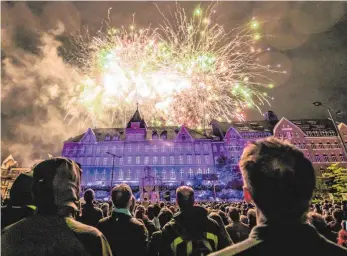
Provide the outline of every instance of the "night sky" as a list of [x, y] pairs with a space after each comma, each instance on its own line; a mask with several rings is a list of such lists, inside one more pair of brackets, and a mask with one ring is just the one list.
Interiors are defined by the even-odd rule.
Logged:
[[[63, 145], [63, 141], [81, 132], [80, 127], [73, 124], [67, 125], [64, 121], [67, 85], [74, 77], [66, 63], [70, 60], [66, 53], [70, 49], [69, 38], [87, 27], [91, 36], [100, 28], [102, 20], [107, 18], [108, 8], [113, 7], [110, 14], [112, 26], [130, 25], [134, 12], [137, 25], [146, 27], [150, 24], [155, 27], [162, 19], [153, 2], [1, 2], [1, 65], [2, 71], [1, 110], [1, 142], [2, 160], [11, 154], [24, 165], [29, 163], [31, 159], [46, 158], [48, 153], [58, 156]], [[342, 110], [344, 114], [337, 116], [337, 120], [347, 122], [347, 3], [341, 2], [221, 2], [217, 8], [216, 22], [230, 28], [240, 25], [255, 16], [259, 20], [264, 21], [263, 28], [264, 33], [270, 36], [265, 39], [264, 45], [270, 47], [271, 61], [279, 61], [287, 71], [286, 76], [276, 77], [276, 87], [268, 92], [274, 99], [269, 106], [263, 106], [264, 112], [271, 109], [280, 117], [286, 117], [291, 119], [328, 117], [326, 111], [311, 104], [315, 101], [320, 101], [335, 110]], [[181, 6], [185, 8], [187, 13], [191, 12], [200, 2], [182, 2]], [[257, 111], [248, 111], [247, 120], [260, 120], [264, 118]], [[176, 5], [171, 2], [158, 2], [160, 9], [167, 12]], [[203, 2], [202, 8], [209, 3]]]

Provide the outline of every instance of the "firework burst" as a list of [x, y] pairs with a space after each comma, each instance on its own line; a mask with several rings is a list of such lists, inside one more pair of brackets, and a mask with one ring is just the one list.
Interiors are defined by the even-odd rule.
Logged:
[[260, 64], [257, 59], [261, 51], [256, 46], [262, 35], [260, 31], [260, 23], [254, 18], [247, 24], [227, 31], [220, 25], [214, 22], [216, 13], [214, 4], [205, 9], [197, 7], [191, 16], [187, 15], [184, 9], [177, 5], [176, 10], [169, 18], [158, 9], [163, 18], [161, 26], [154, 28], [138, 29], [134, 23], [128, 28], [109, 27], [107, 22], [106, 29], [99, 31], [96, 37], [86, 40], [81, 36], [75, 41], [78, 51], [73, 55], [84, 77], [78, 86], [80, 94], [67, 105], [70, 116], [82, 107], [89, 118], [107, 125], [121, 125], [134, 110], [134, 106], [138, 102], [147, 122], [151, 125], [165, 125], [184, 124], [191, 127], [202, 127], [213, 119], [228, 121], [235, 119], [244, 119], [243, 110], [247, 108], [254, 108], [260, 110], [260, 105], [269, 104], [269, 98], [264, 90], [273, 86], [270, 80], [265, 77], [268, 72], [280, 72]]

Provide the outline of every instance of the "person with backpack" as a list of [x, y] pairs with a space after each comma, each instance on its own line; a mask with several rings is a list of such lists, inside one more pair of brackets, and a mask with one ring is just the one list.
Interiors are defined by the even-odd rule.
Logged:
[[187, 186], [180, 186], [176, 192], [176, 201], [180, 209], [178, 213], [174, 215], [173, 219], [162, 228], [162, 240], [159, 255], [164, 256], [174, 255], [177, 256], [181, 256], [207, 255], [215, 251], [220, 250], [232, 244], [230, 238], [225, 236], [221, 228], [216, 221], [208, 217], [208, 213], [206, 209], [202, 207], [194, 205], [194, 192], [192, 188]]

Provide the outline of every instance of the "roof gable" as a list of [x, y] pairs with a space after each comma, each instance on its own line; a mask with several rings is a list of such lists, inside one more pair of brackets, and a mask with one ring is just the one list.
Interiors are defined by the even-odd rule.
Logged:
[[[282, 129], [292, 128], [296, 129], [304, 136], [306, 136], [305, 132], [298, 126], [292, 122], [287, 119], [283, 117], [275, 126], [273, 132], [274, 130], [274, 134], [278, 133], [276, 132], [281, 132], [284, 130]], [[281, 126], [285, 125], [290, 126], [290, 127], [281, 128]]]
[[88, 144], [93, 144], [97, 142], [96, 137], [92, 129], [90, 128], [89, 127], [87, 131], [80, 140], [79, 143]]
[[189, 141], [193, 141], [194, 139], [185, 127], [185, 126], [182, 125], [175, 139], [175, 141], [182, 141], [180, 142]]
[[238, 131], [233, 127], [230, 127], [226, 133], [224, 139], [225, 140], [230, 140], [232, 138], [242, 138], [242, 137]]

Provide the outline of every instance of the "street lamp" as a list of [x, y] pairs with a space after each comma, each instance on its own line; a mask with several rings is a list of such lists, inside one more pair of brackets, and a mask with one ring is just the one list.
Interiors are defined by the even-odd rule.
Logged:
[[[330, 118], [333, 123], [334, 127], [336, 130], [339, 138], [340, 138], [344, 151], [345, 157], [347, 157], [347, 149], [343, 139], [337, 126], [336, 127], [336, 123], [331, 113], [331, 109], [320, 102], [318, 101], [312, 103], [313, 105], [319, 107], [319, 106], [324, 107], [328, 111]], [[340, 114], [342, 113], [341, 111], [337, 111], [336, 114]]]
[[121, 158], [121, 156], [116, 155], [109, 152], [106, 152], [106, 154], [111, 155], [113, 159], [112, 171], [111, 174], [111, 180], [110, 185], [112, 191], [113, 182], [114, 172], [114, 161], [115, 157]]

